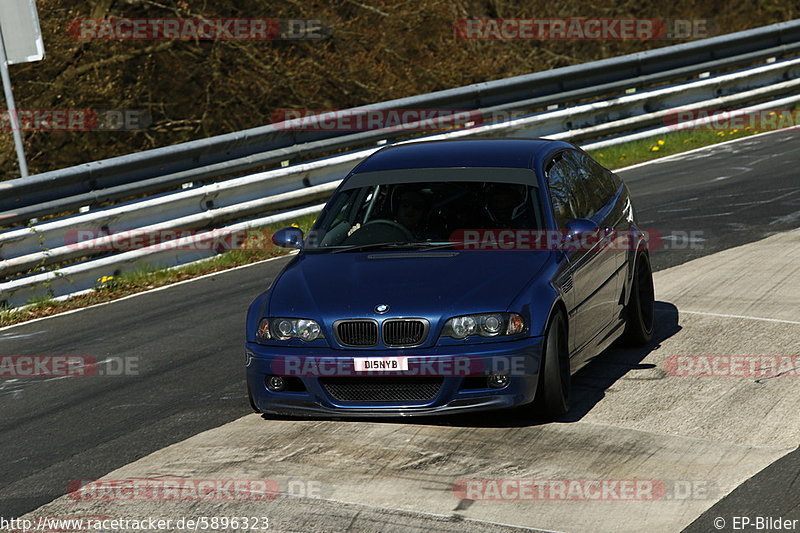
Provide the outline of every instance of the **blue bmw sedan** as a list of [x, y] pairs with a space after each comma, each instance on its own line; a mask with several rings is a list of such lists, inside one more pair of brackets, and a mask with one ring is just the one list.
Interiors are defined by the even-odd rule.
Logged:
[[412, 416], [513, 408], [539, 418], [556, 419], [569, 411], [571, 375], [613, 343], [646, 344], [651, 340], [654, 324], [654, 296], [647, 235], [637, 225], [627, 187], [619, 178], [572, 144], [540, 139], [480, 139], [408, 143], [390, 146], [373, 153], [346, 176], [307, 235], [297, 228], [280, 229], [272, 238], [276, 245], [300, 249], [266, 291], [255, 298], [248, 311], [246, 329], [246, 370], [249, 401], [255, 412], [297, 415], [372, 416]]

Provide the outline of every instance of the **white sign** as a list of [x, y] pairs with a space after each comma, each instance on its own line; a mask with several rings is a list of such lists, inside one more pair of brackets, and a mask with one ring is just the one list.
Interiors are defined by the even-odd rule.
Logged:
[[353, 358], [355, 372], [375, 372], [398, 371], [408, 371], [408, 357], [372, 357], [370, 358]]
[[0, 0], [0, 25], [8, 63], [12, 64], [38, 61], [44, 58], [44, 47], [35, 0]]

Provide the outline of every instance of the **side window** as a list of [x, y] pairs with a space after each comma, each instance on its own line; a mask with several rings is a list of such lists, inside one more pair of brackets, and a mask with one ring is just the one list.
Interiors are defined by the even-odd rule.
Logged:
[[574, 150], [566, 150], [560, 154], [547, 172], [552, 201], [557, 220], [560, 227], [564, 227], [567, 221], [576, 218], [592, 218], [606, 203], [598, 189], [597, 179], [584, 159], [585, 155]]
[[621, 184], [619, 179], [586, 154], [575, 150], [567, 150], [560, 153], [547, 171], [547, 176], [549, 189], [557, 224], [563, 228], [569, 220], [576, 218], [593, 218], [597, 212], [603, 209], [615, 194]]
[[575, 204], [577, 202], [574, 189], [576, 176], [575, 170], [573, 166], [564, 156], [562, 152], [550, 166], [546, 173], [547, 177], [549, 193], [557, 225], [563, 229], [569, 221], [578, 217], [579, 206]]
[[607, 202], [604, 192], [603, 182], [600, 176], [594, 172], [590, 164], [593, 160], [584, 154], [575, 150], [568, 150], [565, 155], [565, 159], [568, 159], [576, 169], [576, 173], [578, 177], [575, 188], [576, 194], [580, 199], [582, 209], [580, 214], [582, 218], [592, 218]]
[[613, 197], [621, 184], [620, 180], [612, 173], [606, 169], [586, 154], [580, 153], [584, 165], [588, 170], [591, 175], [590, 184], [590, 188], [596, 195], [596, 209], [600, 211]]

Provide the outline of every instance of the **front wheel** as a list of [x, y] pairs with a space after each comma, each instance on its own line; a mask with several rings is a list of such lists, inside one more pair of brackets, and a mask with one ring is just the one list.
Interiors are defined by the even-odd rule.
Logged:
[[639, 346], [648, 344], [652, 340], [654, 328], [654, 291], [652, 273], [648, 255], [641, 251], [636, 258], [636, 270], [633, 278], [630, 296], [625, 310], [626, 320], [626, 326], [621, 339], [623, 344], [630, 346]]
[[568, 412], [569, 408], [570, 385], [571, 381], [565, 323], [562, 313], [558, 312], [550, 319], [546, 330], [536, 394], [533, 402], [523, 407], [525, 414], [544, 420], [556, 420]]

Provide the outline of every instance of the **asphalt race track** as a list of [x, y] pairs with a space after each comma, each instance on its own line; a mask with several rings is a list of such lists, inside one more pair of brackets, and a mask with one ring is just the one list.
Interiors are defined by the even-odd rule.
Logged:
[[[401, 421], [265, 420], [250, 413], [244, 395], [242, 343], [245, 307], [286, 262], [280, 259], [229, 271], [81, 311], [0, 330], [0, 355], [87, 355], [101, 362], [112, 356], [136, 362], [138, 376], [0, 380], [2, 467], [0, 471], [0, 517], [94, 514], [122, 517], [253, 514], [252, 502], [79, 502], [63, 497], [71, 480], [163, 476], [276, 479], [283, 487], [292, 480], [314, 481], [318, 497], [282, 494], [273, 502], [259, 503], [258, 515], [268, 514], [274, 531], [514, 531], [533, 528], [555, 531], [712, 531], [714, 518], [723, 517], [728, 532], [734, 516], [768, 516], [800, 519], [800, 419], [797, 408], [800, 380], [789, 377], [760, 381], [733, 377], [693, 378], [670, 376], [664, 370], [668, 357], [686, 355], [799, 355], [800, 346], [800, 178], [796, 154], [800, 153], [798, 129], [752, 137], [621, 171], [631, 190], [642, 225], [666, 237], [664, 249], [653, 251], [659, 326], [656, 342], [645, 350], [612, 349], [575, 376], [574, 407], [560, 423], [546, 424], [494, 415]], [[654, 479], [668, 490], [659, 501], [484, 501], [462, 497], [451, 489], [461, 479]]]

